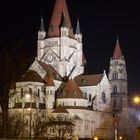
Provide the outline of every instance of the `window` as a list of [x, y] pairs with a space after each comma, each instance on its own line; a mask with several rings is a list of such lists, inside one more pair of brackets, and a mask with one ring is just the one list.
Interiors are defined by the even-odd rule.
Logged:
[[115, 79], [113, 80], [118, 79], [118, 72], [115, 71], [113, 74], [113, 79]]
[[85, 98], [87, 98], [87, 92], [85, 92]]
[[86, 85], [86, 83], [87, 83], [85, 79], [83, 79], [82, 80], [81, 79], [82, 85]]
[[38, 89], [37, 95], [39, 98], [40, 94], [40, 89]]
[[46, 96], [46, 87], [44, 85], [44, 91], [43, 91]]
[[54, 25], [51, 25], [50, 27], [50, 31], [53, 32], [54, 30]]
[[52, 95], [52, 90], [50, 90], [50, 95]]
[[102, 92], [102, 99], [103, 103], [107, 103], [105, 102], [107, 101], [105, 92]]
[[64, 101], [63, 103], [63, 107], [65, 105]]
[[76, 106], [76, 101], [74, 101], [74, 106]]
[[89, 94], [89, 101], [91, 101], [91, 94]]
[[127, 107], [127, 101], [125, 100], [123, 100], [123, 106], [124, 108]]
[[117, 85], [114, 85], [113, 89], [113, 93], [117, 93]]
[[32, 89], [30, 87], [29, 89], [29, 93], [32, 93]]
[[62, 36], [66, 36], [66, 31], [62, 31]]
[[116, 107], [116, 100], [114, 100], [113, 105], [115, 109]]
[[57, 73], [53, 73], [53, 78], [55, 79], [57, 75], [55, 74]]
[[21, 88], [21, 98], [23, 98], [23, 88]]
[[63, 91], [61, 94], [63, 97], [66, 96], [66, 93]]
[[45, 103], [45, 98], [43, 96], [43, 103]]
[[77, 92], [75, 90], [73, 93], [73, 96], [77, 96]]

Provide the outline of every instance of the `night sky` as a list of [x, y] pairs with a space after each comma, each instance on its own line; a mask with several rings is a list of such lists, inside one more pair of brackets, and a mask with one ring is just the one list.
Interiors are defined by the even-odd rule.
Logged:
[[[95, 0], [67, 0], [67, 3], [73, 27], [75, 31], [75, 29], [77, 18], [79, 18], [80, 22], [81, 31], [83, 35], [84, 51], [85, 57], [87, 61], [87, 72], [90, 74], [102, 73], [104, 69], [108, 72], [110, 59], [112, 57], [114, 49], [116, 42], [117, 34], [119, 37], [120, 45], [127, 64], [128, 79], [129, 85], [129, 89], [140, 88], [140, 44], [140, 4], [137, 0], [132, 2], [123, 0], [121, 1], [114, 0], [110, 1], [102, 0], [103, 1]], [[43, 14], [45, 23], [46, 31], [48, 26], [52, 12], [54, 3], [54, 0], [49, 0], [41, 1], [38, 2], [36, 1], [31, 4], [19, 1], [15, 3], [13, 1], [9, 3], [4, 3], [0, 5], [0, 43], [2, 48], [7, 43], [9, 44], [21, 40], [25, 42], [25, 47], [27, 48], [27, 52], [31, 54], [36, 53], [37, 45], [37, 32], [39, 28], [40, 24], [40, 20], [41, 14]]]

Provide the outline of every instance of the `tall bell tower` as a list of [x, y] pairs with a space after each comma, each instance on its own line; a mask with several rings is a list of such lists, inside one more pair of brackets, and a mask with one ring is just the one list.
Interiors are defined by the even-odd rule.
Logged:
[[114, 111], [122, 111], [127, 109], [128, 105], [128, 96], [127, 81], [127, 77], [126, 64], [124, 56], [123, 57], [120, 45], [118, 38], [117, 39], [117, 40], [113, 56], [112, 57], [110, 60], [109, 74], [108, 76], [111, 86], [111, 91], [112, 103], [112, 107]]
[[[48, 64], [52, 65], [53, 67], [62, 77], [71, 74], [70, 78], [74, 78], [74, 77], [83, 73], [84, 73], [84, 64], [85, 60], [83, 60], [83, 52], [82, 33], [81, 35], [79, 20], [77, 21], [77, 25], [75, 33], [73, 32], [73, 28], [71, 22], [68, 11], [66, 0], [56, 0], [54, 8], [47, 33], [45, 39], [44, 36], [44, 32], [45, 34], [44, 28], [39, 31], [38, 46], [38, 61], [41, 61]], [[41, 25], [43, 25], [43, 20], [41, 20]]]

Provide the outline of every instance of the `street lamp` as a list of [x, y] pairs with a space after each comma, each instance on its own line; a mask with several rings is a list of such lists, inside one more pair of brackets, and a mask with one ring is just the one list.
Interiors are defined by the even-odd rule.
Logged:
[[98, 140], [98, 137], [96, 136], [95, 135], [94, 140]]
[[119, 140], [122, 140], [122, 136], [119, 136]]
[[139, 96], [135, 96], [133, 99], [134, 103], [139, 104], [140, 102], [140, 97]]

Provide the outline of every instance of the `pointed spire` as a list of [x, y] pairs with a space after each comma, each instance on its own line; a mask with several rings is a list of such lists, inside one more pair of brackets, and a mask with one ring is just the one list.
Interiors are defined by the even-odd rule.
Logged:
[[114, 59], [118, 59], [122, 57], [122, 53], [119, 41], [118, 37], [117, 35], [117, 39], [115, 48], [114, 53], [112, 58]]
[[45, 32], [44, 24], [43, 17], [42, 15], [41, 18], [41, 22], [40, 27], [40, 31], [44, 31]]
[[59, 37], [60, 35], [60, 27], [63, 14], [65, 18], [65, 23], [67, 23], [67, 26], [69, 30], [69, 36], [72, 38], [74, 38], [74, 36], [71, 23], [69, 15], [67, 6], [66, 1], [67, 0], [56, 0], [53, 12], [50, 23], [47, 35], [47, 37]]
[[81, 34], [80, 26], [79, 23], [79, 19], [77, 19], [77, 25], [76, 30], [76, 34]]

